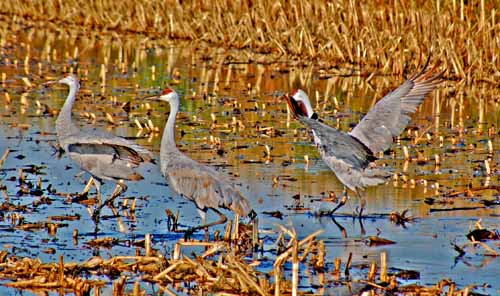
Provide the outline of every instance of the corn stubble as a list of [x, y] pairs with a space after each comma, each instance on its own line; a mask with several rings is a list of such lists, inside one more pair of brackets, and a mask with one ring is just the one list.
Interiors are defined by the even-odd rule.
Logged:
[[38, 21], [55, 23], [60, 28], [64, 25], [89, 27], [106, 32], [112, 31], [118, 34], [143, 34], [154, 39], [180, 39], [208, 42], [219, 47], [252, 49], [257, 52], [295, 59], [319, 60], [331, 66], [359, 64], [367, 73], [376, 68], [385, 73], [404, 73], [411, 63], [418, 61], [412, 54], [420, 52], [427, 53], [432, 46], [454, 78], [468, 82], [477, 81], [498, 84], [493, 77], [499, 76], [498, 69], [500, 65], [497, 52], [499, 45], [500, 28], [497, 24], [498, 14], [493, 2], [480, 1], [480, 5], [462, 0], [449, 1], [445, 3], [426, 1], [407, 2], [395, 1], [370, 1], [362, 4], [347, 0], [337, 1], [256, 1], [252, 3], [243, 1], [180, 2], [174, 1], [81, 1], [75, 0], [53, 1], [1, 1], [0, 8], [4, 16], [20, 16]]

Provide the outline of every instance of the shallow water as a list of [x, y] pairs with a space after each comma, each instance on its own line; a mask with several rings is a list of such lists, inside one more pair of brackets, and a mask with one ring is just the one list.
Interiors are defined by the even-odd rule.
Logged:
[[[47, 221], [48, 217], [56, 215], [80, 215], [79, 221], [61, 221], [66, 225], [53, 234], [45, 230], [25, 231], [13, 227], [7, 213], [0, 221], [0, 246], [20, 256], [39, 257], [42, 261], [56, 262], [61, 254], [68, 261], [84, 261], [98, 252], [104, 257], [121, 254], [134, 254], [136, 249], [127, 247], [126, 241], [143, 238], [145, 234], [152, 233], [154, 247], [168, 255], [181, 235], [167, 231], [166, 209], [179, 210], [183, 226], [200, 224], [195, 205], [172, 193], [156, 165], [147, 165], [140, 170], [146, 179], [130, 184], [123, 198], [137, 198], [137, 209], [133, 217], [122, 212], [121, 218], [106, 218], [113, 213], [106, 207], [97, 237], [113, 237], [123, 240], [123, 245], [99, 251], [84, 245], [85, 240], [95, 237], [94, 226], [84, 205], [69, 202], [65, 195], [43, 193], [53, 202], [35, 207], [31, 204], [41, 197], [29, 195], [18, 195], [18, 169], [32, 164], [43, 167], [39, 175], [27, 174], [27, 180], [36, 183], [41, 176], [44, 190], [49, 185], [59, 193], [76, 193], [83, 189], [88, 176], [74, 177], [81, 171], [64, 155], [58, 158], [54, 129], [55, 115], [45, 114], [36, 102], [58, 111], [65, 99], [68, 89], [60, 85], [45, 87], [41, 83], [59, 77], [77, 63], [82, 82], [82, 90], [74, 109], [74, 118], [82, 127], [104, 129], [135, 140], [158, 155], [162, 135], [139, 130], [134, 123], [135, 118], [145, 125], [149, 119], [162, 130], [169, 110], [165, 103], [150, 102], [150, 111], [141, 98], [156, 93], [165, 85], [170, 84], [182, 94], [181, 114], [178, 118], [178, 147], [192, 158], [217, 167], [223, 174], [230, 174], [258, 213], [262, 230], [275, 230], [275, 224], [293, 225], [302, 238], [320, 228], [325, 231], [318, 237], [326, 241], [328, 267], [339, 256], [344, 263], [352, 252], [354, 267], [378, 261], [382, 250], [388, 253], [389, 267], [420, 271], [420, 279], [407, 282], [433, 285], [443, 278], [450, 278], [460, 286], [490, 284], [483, 292], [492, 293], [499, 289], [500, 262], [496, 257], [483, 256], [484, 249], [458, 259], [452, 244], [463, 245], [468, 241], [465, 236], [479, 219], [486, 229], [498, 228], [499, 207], [484, 207], [480, 200], [498, 200], [496, 191], [490, 190], [475, 192], [474, 196], [450, 198], [445, 205], [423, 203], [425, 198], [442, 196], [452, 192], [498, 183], [496, 168], [499, 156], [492, 154], [493, 176], [486, 177], [483, 161], [487, 158], [487, 140], [491, 138], [494, 148], [498, 147], [498, 137], [488, 137], [487, 128], [498, 125], [497, 103], [486, 103], [480, 98], [468, 97], [465, 89], [454, 89], [453, 82], [428, 97], [409, 125], [420, 134], [417, 144], [413, 132], [405, 132], [400, 139], [378, 163], [390, 166], [400, 179], [369, 189], [362, 193], [367, 201], [366, 213], [371, 217], [360, 221], [349, 216], [358, 207], [358, 198], [354, 195], [336, 218], [315, 216], [320, 209], [332, 209], [336, 203], [319, 201], [333, 191], [340, 197], [343, 187], [320, 158], [303, 126], [288, 115], [280, 94], [299, 86], [309, 93], [320, 116], [345, 131], [360, 118], [380, 96], [401, 83], [402, 77], [374, 77], [368, 84], [365, 78], [336, 76], [326, 79], [316, 65], [295, 66], [285, 61], [270, 63], [265, 60], [250, 63], [243, 53], [180, 44], [154, 49], [143, 47], [139, 39], [124, 43], [108, 40], [91, 40], [28, 30], [25, 35], [5, 36], [0, 71], [8, 76], [2, 91], [9, 93], [12, 101], [8, 104], [5, 97], [0, 97], [0, 154], [9, 146], [11, 150], [0, 176], [12, 204], [28, 205], [29, 211], [20, 214], [26, 222]], [[404, 227], [390, 222], [388, 213], [406, 210], [418, 219]], [[366, 238], [378, 234], [397, 243], [389, 246], [369, 247]], [[418, 149], [429, 160], [423, 164], [412, 161], [405, 163], [402, 146], [408, 146], [412, 156], [416, 158]], [[273, 258], [275, 234], [265, 237], [265, 252], [261, 256]], [[316, 292], [328, 294], [339, 290], [327, 274], [327, 284]], [[308, 290], [313, 285], [307, 271], [301, 270], [301, 285]], [[481, 207], [477, 209], [433, 212], [431, 208]], [[101, 66], [107, 62], [106, 86], [101, 86]], [[270, 217], [264, 211], [281, 211], [284, 215], [282, 220]], [[353, 278], [363, 278], [367, 268], [354, 268]], [[118, 124], [113, 126], [107, 122], [105, 112], [110, 113]], [[35, 87], [27, 89], [21, 77], [28, 77]], [[210, 136], [220, 138], [221, 147], [216, 147], [210, 140]], [[107, 182], [103, 191], [109, 195], [115, 186]], [[441, 164], [437, 169], [434, 164], [434, 154], [440, 155]], [[14, 290], [0, 286], [1, 293], [16, 294]], [[127, 113], [120, 105], [130, 101], [131, 110]], [[80, 232], [79, 241], [72, 240], [75, 228]], [[55, 255], [41, 252], [50, 247], [56, 250]], [[271, 146], [271, 157], [265, 157], [266, 145]], [[339, 103], [338, 112], [334, 113], [334, 95]], [[85, 112], [95, 113], [95, 121], [86, 117]], [[232, 125], [233, 120], [240, 120], [244, 127]], [[273, 265], [263, 263], [261, 269], [270, 269]], [[74, 57], [74, 47], [79, 47], [78, 58]], [[304, 155], [310, 158], [309, 166], [305, 164]], [[30, 57], [28, 64], [24, 63], [27, 51]], [[299, 201], [291, 197], [300, 193]], [[326, 88], [331, 90], [325, 101]], [[204, 238], [200, 232], [194, 238]]]

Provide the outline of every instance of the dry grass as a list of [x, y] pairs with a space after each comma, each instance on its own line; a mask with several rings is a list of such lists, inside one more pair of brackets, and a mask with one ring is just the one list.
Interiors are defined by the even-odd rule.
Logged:
[[[153, 250], [147, 255], [148, 243], [136, 242], [135, 246], [142, 245], [146, 250], [143, 256], [139, 250], [135, 256], [116, 256], [106, 259], [96, 255], [83, 263], [65, 262], [64, 257], [60, 255], [59, 262], [45, 263], [39, 259], [12, 255], [5, 251], [0, 251], [0, 278], [8, 281], [2, 285], [41, 294], [57, 291], [61, 294], [72, 293], [76, 295], [100, 294], [100, 290], [108, 284], [106, 280], [88, 278], [107, 276], [113, 279], [112, 295], [147, 295], [147, 287], [144, 283], [154, 284], [156, 288], [168, 295], [175, 295], [178, 291], [190, 295], [198, 295], [208, 293], [216, 293], [222, 295], [298, 295], [299, 268], [292, 267], [292, 282], [282, 272], [282, 265], [287, 261], [292, 261], [292, 265], [298, 267], [299, 261], [316, 269], [319, 285], [318, 295], [326, 294], [325, 285], [344, 286], [352, 293], [360, 292], [352, 289], [352, 285], [356, 284], [372, 295], [384, 295], [389, 292], [404, 295], [424, 294], [429, 295], [440, 295], [448, 291], [448, 295], [464, 295], [471, 287], [455, 291], [455, 283], [448, 280], [443, 280], [432, 286], [409, 285], [403, 286], [399, 285], [395, 274], [387, 275], [387, 259], [385, 252], [381, 254], [381, 268], [379, 274], [377, 264], [373, 262], [366, 279], [353, 279], [349, 274], [350, 263], [348, 261], [344, 277], [339, 273], [333, 281], [326, 279], [323, 253], [321, 249], [323, 242], [316, 239], [319, 232], [315, 233], [300, 241], [296, 238], [295, 231], [280, 227], [282, 231], [290, 236], [289, 247], [275, 261], [273, 271], [266, 273], [255, 269], [262, 261], [256, 260], [249, 264], [230, 242], [222, 241], [214, 242], [186, 241], [180, 240], [175, 247], [207, 247], [206, 251], [195, 258], [178, 255], [168, 259]], [[108, 242], [113, 239], [99, 239], [87, 242], [97, 247], [112, 248]], [[275, 282], [269, 280], [274, 274]], [[131, 290], [130, 281], [135, 281]]]
[[498, 53], [500, 46], [500, 27], [497, 23], [498, 15], [494, 1], [471, 2], [462, 0], [446, 1], [370, 1], [362, 3], [347, 0], [327, 1], [307, 1], [303, 0], [285, 1], [212, 1], [205, 3], [196, 1], [179, 3], [174, 1], [87, 1], [73, 0], [59, 1], [53, 0], [21, 1], [1, 1], [0, 8], [1, 13], [15, 21], [21, 18], [54, 23], [62, 30], [72, 25], [101, 32], [115, 32], [119, 34], [140, 33], [157, 40], [182, 39], [207, 42], [220, 47], [249, 49], [259, 53], [269, 53], [282, 58], [322, 61], [326, 66], [358, 65], [370, 72], [377, 69], [385, 73], [403, 73], [408, 66], [417, 62], [419, 53], [428, 53], [432, 46], [450, 71], [451, 76], [469, 83], [480, 80], [498, 84], [494, 77], [500, 76]]

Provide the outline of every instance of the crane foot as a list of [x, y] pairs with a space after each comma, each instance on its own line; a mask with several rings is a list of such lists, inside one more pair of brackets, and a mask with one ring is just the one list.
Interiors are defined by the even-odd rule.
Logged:
[[330, 215], [336, 212], [336, 211], [342, 207], [347, 203], [348, 197], [347, 195], [344, 195], [337, 206], [332, 210], [329, 213]]

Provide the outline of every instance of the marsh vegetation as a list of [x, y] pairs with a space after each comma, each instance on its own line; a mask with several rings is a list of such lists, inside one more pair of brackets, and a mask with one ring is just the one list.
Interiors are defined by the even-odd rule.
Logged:
[[[351, 1], [322, 2], [292, 1], [284, 3], [215, 1], [210, 5], [183, 2], [127, 1], [1, 1], [0, 6], [0, 147], [1, 233], [0, 274], [3, 293], [14, 294], [17, 288], [34, 293], [117, 294], [193, 294], [213, 292], [232, 294], [351, 293], [369, 290], [378, 293], [438, 294], [495, 293], [498, 289], [498, 193], [499, 102], [500, 92], [498, 12], [493, 2], [429, 1], [407, 3], [378, 1], [362, 4]], [[229, 176], [249, 199], [259, 216], [258, 246], [252, 251], [252, 230], [239, 220], [210, 230], [208, 239], [199, 231], [187, 242], [181, 233], [169, 231], [178, 216], [182, 229], [200, 223], [194, 206], [173, 193], [154, 164], [143, 168], [144, 180], [130, 185], [128, 192], [115, 203], [117, 212], [105, 208], [99, 233], [95, 233], [87, 208], [95, 193], [78, 195], [86, 180], [66, 155], [59, 153], [53, 124], [68, 91], [63, 87], [47, 88], [42, 84], [70, 72], [79, 74], [83, 86], [74, 109], [75, 120], [82, 126], [99, 128], [129, 138], [157, 154], [168, 105], [143, 101], [168, 85], [182, 94], [182, 107], [176, 130], [181, 151]], [[446, 70], [446, 82], [422, 103], [409, 126], [388, 152], [380, 156], [379, 165], [392, 166], [394, 175], [389, 183], [366, 190], [367, 208], [363, 219], [352, 218], [359, 201], [353, 197], [340, 214], [319, 218], [318, 212], [335, 207], [343, 187], [318, 156], [308, 131], [290, 115], [281, 96], [297, 87], [307, 90], [319, 115], [329, 124], [347, 132], [378, 100], [416, 70], [421, 56], [427, 55], [432, 47], [432, 63]]]

